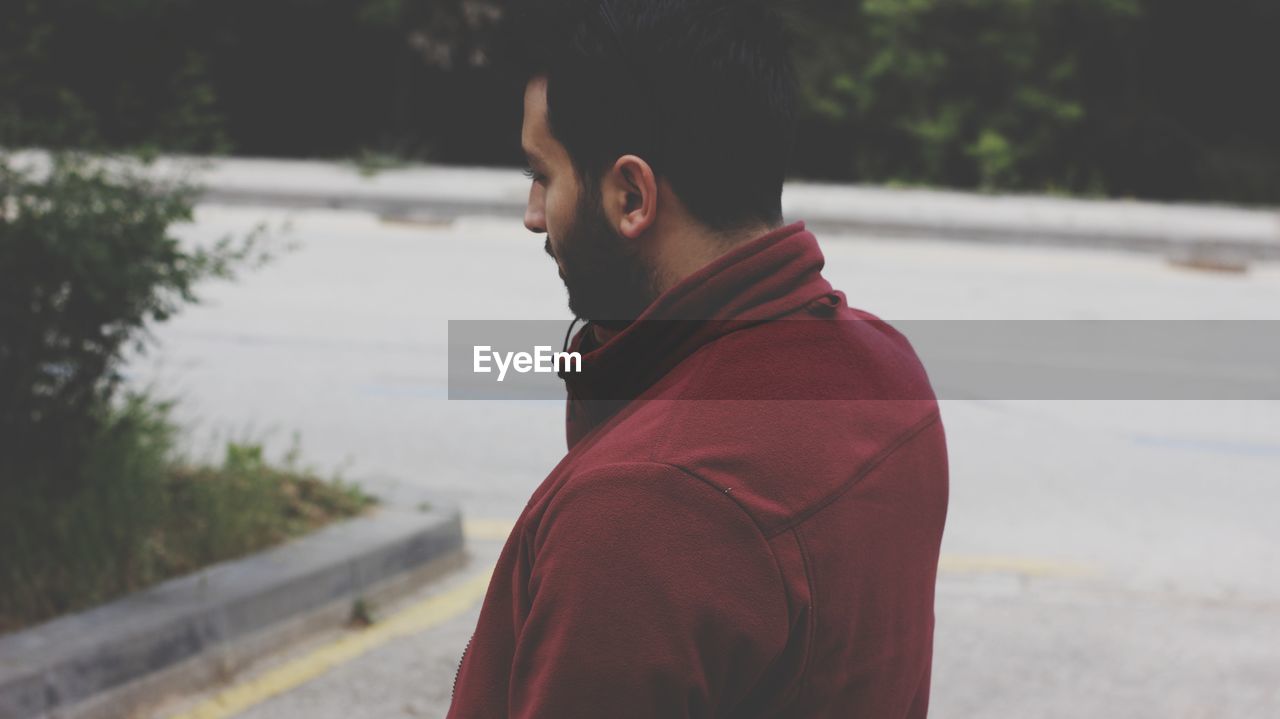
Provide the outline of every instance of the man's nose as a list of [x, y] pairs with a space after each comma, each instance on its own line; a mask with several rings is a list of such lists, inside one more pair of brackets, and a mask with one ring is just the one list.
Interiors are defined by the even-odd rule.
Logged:
[[544, 190], [540, 184], [535, 182], [531, 184], [530, 192], [524, 218], [524, 225], [530, 232], [541, 234], [546, 233], [545, 220], [545, 197]]

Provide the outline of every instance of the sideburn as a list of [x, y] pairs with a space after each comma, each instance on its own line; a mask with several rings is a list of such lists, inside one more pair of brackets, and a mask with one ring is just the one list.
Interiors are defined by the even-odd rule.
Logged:
[[598, 182], [586, 181], [577, 205], [573, 225], [565, 235], [560, 257], [563, 265], [570, 309], [577, 317], [586, 319], [611, 329], [619, 329], [629, 324], [642, 314], [657, 297], [655, 279], [652, 271], [629, 240], [616, 232], [605, 216]]

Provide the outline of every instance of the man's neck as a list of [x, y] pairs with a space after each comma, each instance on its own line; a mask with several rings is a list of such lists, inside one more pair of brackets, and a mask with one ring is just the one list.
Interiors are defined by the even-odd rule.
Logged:
[[655, 246], [652, 260], [654, 268], [655, 291], [659, 296], [739, 245], [763, 236], [781, 225], [773, 226], [762, 224], [730, 232], [717, 232], [691, 224], [677, 231], [665, 233]]
[[[735, 247], [761, 237], [783, 225], [761, 224], [730, 232], [715, 232], [697, 223], [683, 222], [675, 226], [655, 228], [654, 242], [648, 248], [655, 300]], [[603, 345], [627, 327], [631, 322], [591, 320], [590, 325], [591, 338], [596, 346]]]

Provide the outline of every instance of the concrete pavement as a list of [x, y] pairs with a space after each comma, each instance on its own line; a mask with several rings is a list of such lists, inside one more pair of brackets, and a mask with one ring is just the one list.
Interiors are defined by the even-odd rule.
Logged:
[[[1065, 402], [952, 400], [943, 407], [952, 452], [953, 488], [939, 592], [934, 717], [1266, 717], [1280, 714], [1280, 531], [1272, 518], [1280, 496], [1280, 402]], [[283, 451], [293, 431], [301, 433], [303, 457], [323, 469], [346, 465], [346, 474], [418, 477], [461, 502], [466, 517], [510, 521], [565, 449], [559, 402], [448, 402], [445, 398], [445, 331], [452, 319], [567, 319], [562, 287], [538, 240], [510, 220], [465, 219], [424, 224], [387, 222], [361, 212], [270, 210], [209, 205], [182, 234], [191, 241], [208, 241], [266, 219], [275, 226], [290, 217], [295, 250], [237, 283], [204, 287], [205, 302], [156, 332], [162, 346], [131, 365], [131, 382], [151, 382], [183, 399], [179, 415], [195, 424], [190, 440], [198, 453], [215, 438], [264, 432]], [[1174, 267], [1155, 256], [1035, 247], [1005, 247], [925, 240], [904, 243], [867, 236], [821, 236], [831, 279], [857, 305], [889, 319], [1280, 319], [1280, 265], [1259, 262], [1246, 274], [1202, 273]], [[267, 700], [243, 715], [334, 717], [439, 716], [447, 704], [446, 688], [476, 616], [471, 612], [361, 656], [312, 682]], [[492, 561], [494, 539], [472, 540], [477, 561], [458, 581]]]

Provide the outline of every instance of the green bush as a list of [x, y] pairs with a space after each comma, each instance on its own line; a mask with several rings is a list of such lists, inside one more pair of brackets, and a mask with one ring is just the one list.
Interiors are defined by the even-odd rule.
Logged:
[[280, 466], [267, 463], [259, 445], [231, 443], [220, 466], [195, 466], [181, 456], [168, 404], [122, 389], [121, 365], [127, 352], [146, 350], [149, 325], [167, 320], [185, 304], [196, 301], [194, 286], [202, 279], [224, 277], [269, 259], [260, 229], [240, 238], [227, 237], [204, 247], [185, 246], [172, 232], [174, 224], [191, 220], [195, 189], [183, 183], [148, 180], [137, 161], [59, 154], [44, 168], [20, 167], [0, 157], [0, 631], [45, 619], [304, 532], [326, 521], [358, 512], [369, 500], [352, 487], [318, 479], [296, 467], [296, 451]]
[[175, 223], [191, 220], [194, 187], [145, 179], [136, 164], [128, 161], [91, 161], [75, 154], [54, 155], [46, 172], [17, 167], [0, 156], [0, 349], [0, 475], [0, 482], [27, 484], [42, 491], [73, 492], [85, 479], [83, 468], [90, 442], [104, 426], [121, 379], [119, 366], [127, 349], [145, 349], [147, 323], [165, 321], [186, 303], [195, 301], [193, 286], [201, 278], [230, 276], [234, 268], [264, 259], [260, 232], [241, 239], [225, 238], [211, 247], [185, 248], [170, 230]]

